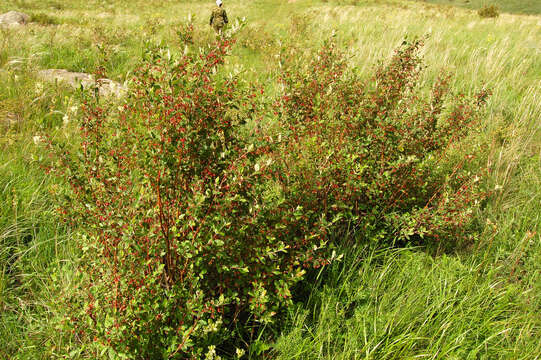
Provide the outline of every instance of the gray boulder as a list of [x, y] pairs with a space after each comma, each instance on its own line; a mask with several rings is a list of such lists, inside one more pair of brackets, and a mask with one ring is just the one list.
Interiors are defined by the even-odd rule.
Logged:
[[10, 11], [8, 12], [0, 15], [0, 25], [5, 26], [11, 27], [12, 26], [18, 26], [27, 24], [30, 20], [30, 16], [26, 14], [20, 12], [14, 11]]
[[[78, 89], [81, 85], [84, 89], [92, 88], [97, 84], [93, 76], [86, 73], [72, 72], [62, 69], [48, 69], [46, 70], [42, 70], [37, 73], [39, 77], [46, 81], [55, 82], [61, 82]], [[106, 78], [97, 80], [100, 97], [101, 96], [107, 97], [112, 96], [120, 97], [126, 92], [126, 87], [119, 83]]]

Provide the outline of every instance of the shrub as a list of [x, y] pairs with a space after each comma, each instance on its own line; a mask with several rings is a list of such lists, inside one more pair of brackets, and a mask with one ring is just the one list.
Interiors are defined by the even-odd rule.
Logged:
[[457, 160], [456, 149], [472, 127], [476, 125], [488, 94], [485, 90], [472, 97], [448, 94], [449, 76], [442, 75], [433, 86], [430, 97], [426, 99], [417, 84], [422, 67], [418, 53], [422, 40], [402, 44], [388, 64], [379, 67], [370, 81], [365, 81], [346, 67], [346, 58], [334, 45], [328, 44], [303, 68], [292, 62], [285, 66], [281, 81], [285, 90], [276, 102], [275, 112], [283, 126], [275, 162], [283, 175], [281, 185], [286, 193], [285, 197], [304, 209], [329, 219], [338, 226], [331, 231], [336, 234], [345, 229], [354, 228], [361, 238], [392, 243], [424, 239], [423, 244], [444, 240], [442, 246], [463, 239], [473, 214], [484, 194], [480, 180], [484, 175], [470, 172], [467, 165], [475, 157], [469, 153]]
[[194, 28], [193, 23], [189, 23], [180, 25], [179, 29], [177, 31], [177, 35], [182, 45], [189, 45], [193, 44], [193, 38]]
[[43, 25], [57, 25], [60, 23], [58, 19], [54, 17], [52, 17], [44, 13], [35, 13], [31, 14], [31, 21]]
[[195, 15], [189, 13], [185, 21], [180, 24], [179, 25], [176, 31], [179, 40], [181, 45], [188, 46], [194, 44], [194, 39], [195, 29], [194, 25], [195, 19]]
[[[280, 81], [284, 91], [273, 101], [272, 110], [264, 107], [263, 91], [224, 73], [222, 66], [232, 43], [227, 37], [201, 52], [187, 52], [176, 61], [168, 51], [151, 51], [135, 75], [123, 107], [103, 105], [92, 99], [85, 104], [85, 115], [80, 129], [81, 141], [73, 151], [60, 151], [56, 170], [71, 184], [62, 212], [78, 231], [77, 239], [83, 252], [79, 272], [79, 287], [68, 301], [68, 318], [65, 325], [77, 337], [76, 349], [95, 357], [106, 351], [129, 359], [184, 358], [197, 359], [228, 351], [261, 325], [270, 323], [291, 301], [291, 287], [302, 279], [306, 269], [322, 267], [331, 260], [329, 243], [339, 243], [342, 232], [355, 231], [360, 241], [403, 242], [415, 240], [443, 244], [463, 238], [483, 194], [479, 175], [467, 169], [473, 155], [462, 156], [459, 148], [478, 119], [488, 94], [485, 90], [472, 97], [448, 93], [449, 76], [442, 75], [433, 86], [428, 99], [417, 85], [422, 66], [418, 53], [423, 42], [403, 43], [389, 62], [379, 67], [371, 80], [363, 80], [346, 64], [346, 57], [330, 42], [310, 61], [284, 59]], [[244, 121], [268, 117], [273, 109], [277, 129], [250, 138], [241, 134]]]
[[497, 6], [493, 5], [486, 5], [478, 10], [478, 15], [483, 18], [494, 18], [499, 16], [499, 9]]
[[205, 353], [213, 354], [218, 346], [231, 337], [243, 336], [243, 332], [272, 321], [278, 311], [291, 301], [290, 287], [303, 277], [303, 267], [324, 262], [319, 254], [326, 224], [309, 222], [302, 208], [281, 206], [266, 183], [273, 176], [267, 154], [270, 148], [264, 141], [255, 146], [239, 135], [238, 126], [253, 114], [256, 95], [236, 78], [224, 76], [220, 68], [231, 45], [229, 39], [220, 42], [201, 53], [189, 53], [176, 60], [156, 52], [150, 53], [145, 63], [134, 75], [129, 96], [121, 108], [104, 106], [90, 100], [85, 106], [86, 115], [80, 129], [81, 141], [76, 151], [60, 152], [60, 163], [55, 170], [64, 175], [71, 186], [63, 213], [79, 230], [78, 240], [84, 255], [80, 267], [81, 285], [75, 298], [69, 300], [69, 318], [65, 325], [84, 343], [96, 342], [92, 345], [75, 345], [94, 356], [109, 349], [118, 357], [134, 359], [181, 358], [201, 359]]

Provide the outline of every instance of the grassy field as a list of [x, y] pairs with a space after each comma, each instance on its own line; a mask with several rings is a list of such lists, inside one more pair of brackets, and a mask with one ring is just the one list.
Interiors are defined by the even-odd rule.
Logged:
[[429, 0], [430, 3], [464, 7], [471, 9], [478, 9], [483, 7], [492, 5], [497, 6], [500, 11], [508, 13], [527, 14], [537, 15], [541, 13], [541, 3], [533, 1], [507, 0], [494, 0], [490, 1], [484, 0]]
[[[246, 25], [238, 35], [238, 43], [226, 66], [232, 71], [243, 71], [246, 76], [273, 90], [279, 68], [278, 55], [283, 46], [312, 50], [332, 34], [351, 57], [351, 65], [368, 78], [378, 61], [388, 58], [404, 38], [427, 37], [423, 53], [427, 69], [422, 83], [431, 82], [443, 69], [453, 74], [452, 90], [470, 93], [484, 85], [493, 91], [486, 118], [467, 151], [480, 151], [491, 170], [490, 187], [494, 193], [480, 217], [478, 242], [449, 254], [429, 254], [421, 248], [387, 249], [356, 248], [344, 250], [345, 258], [320, 274], [305, 288], [282, 327], [274, 332], [274, 339], [251, 343], [247, 358], [258, 358], [257, 349], [268, 348], [272, 359], [390, 359], [415, 358], [448, 359], [541, 359], [541, 131], [541, 18], [539, 1], [493, 1], [504, 12], [497, 19], [481, 19], [474, 10], [485, 2], [373, 0], [358, 1], [353, 5], [344, 1], [231, 0], [225, 3], [230, 20], [246, 17]], [[0, 359], [78, 358], [76, 353], [65, 355], [66, 343], [53, 326], [60, 310], [58, 299], [66, 295], [78, 250], [70, 243], [70, 229], [59, 223], [50, 194], [59, 185], [39, 167], [45, 153], [38, 137], [44, 133], [70, 140], [77, 122], [81, 97], [78, 92], [61, 85], [45, 83], [36, 76], [39, 69], [54, 68], [91, 72], [102, 64], [108, 77], [123, 83], [150, 42], [168, 44], [173, 51], [184, 51], [177, 38], [177, 29], [193, 14], [195, 46], [203, 46], [215, 36], [207, 22], [213, 2], [191, 1], [69, 1], [5, 0], [0, 3], [0, 13], [14, 9], [32, 14], [36, 21], [24, 27], [0, 30], [0, 172]]]

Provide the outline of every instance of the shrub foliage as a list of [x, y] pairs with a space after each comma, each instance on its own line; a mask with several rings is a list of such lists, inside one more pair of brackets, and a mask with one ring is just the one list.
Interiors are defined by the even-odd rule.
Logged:
[[413, 235], [418, 239], [428, 237], [433, 242], [442, 239], [448, 242], [460, 239], [471, 220], [472, 211], [485, 195], [477, 184], [482, 174], [471, 174], [466, 165], [474, 156], [468, 152], [457, 162], [454, 150], [476, 122], [489, 93], [483, 90], [473, 97], [449, 95], [449, 76], [441, 75], [433, 86], [429, 97], [423, 97], [418, 85], [422, 65], [418, 53], [423, 41], [402, 44], [388, 63], [380, 66], [370, 81], [365, 81], [347, 68], [345, 56], [330, 43], [302, 70], [296, 65], [286, 68], [281, 79], [285, 92], [276, 103], [282, 127], [289, 140], [281, 143], [280, 150], [275, 152], [285, 178], [283, 186], [289, 193], [288, 198], [305, 208], [339, 221], [339, 226], [353, 225], [364, 239], [392, 242], [396, 240], [409, 241]]
[[[262, 111], [265, 94], [224, 71], [223, 64], [233, 41], [221, 38], [215, 46], [174, 59], [165, 51], [151, 51], [134, 75], [128, 96], [121, 107], [103, 105], [94, 100], [87, 101], [80, 129], [81, 140], [74, 151], [59, 152], [59, 165], [54, 169], [71, 184], [62, 212], [79, 229], [78, 240], [84, 255], [80, 262], [80, 285], [74, 298], [68, 299], [69, 315], [65, 325], [84, 346], [76, 346], [95, 356], [107, 350], [119, 357], [139, 359], [212, 357], [219, 345], [232, 338], [244, 337], [252, 328], [273, 321], [277, 313], [291, 302], [291, 287], [302, 279], [306, 268], [321, 267], [330, 261], [329, 250], [345, 229], [354, 229], [359, 240], [395, 241], [415, 238], [441, 242], [460, 239], [483, 195], [477, 175], [467, 172], [468, 156], [457, 161], [454, 150], [478, 118], [488, 93], [482, 92], [473, 98], [448, 94], [449, 76], [440, 76], [427, 98], [417, 84], [422, 67], [418, 52], [421, 42], [404, 43], [388, 63], [379, 67], [371, 80], [364, 80], [348, 67], [345, 56], [332, 44], [326, 44], [306, 67], [286, 60], [280, 79], [283, 91]], [[245, 121], [263, 116], [276, 122], [272, 131], [258, 133], [257, 139], [241, 134]]]
[[299, 209], [282, 207], [280, 211], [264, 206], [265, 180], [270, 176], [268, 163], [258, 161], [269, 147], [255, 147], [240, 137], [239, 124], [251, 115], [255, 96], [239, 83], [238, 79], [225, 77], [218, 71], [231, 44], [227, 39], [201, 54], [189, 54], [176, 61], [154, 52], [135, 74], [129, 98], [121, 109], [106, 109], [97, 104], [86, 104], [86, 116], [81, 127], [82, 140], [77, 156], [67, 155], [61, 158], [72, 189], [67, 214], [82, 231], [81, 244], [85, 254], [81, 270], [85, 277], [84, 308], [70, 320], [78, 331], [129, 358], [197, 358], [212, 345], [226, 339], [237, 321], [242, 320], [244, 325], [269, 322], [282, 305], [290, 301], [290, 287], [302, 277], [301, 263], [315, 256], [319, 247], [318, 229], [312, 229]]
[[478, 10], [478, 15], [483, 18], [494, 18], [498, 17], [500, 12], [498, 7], [494, 5], [486, 5]]

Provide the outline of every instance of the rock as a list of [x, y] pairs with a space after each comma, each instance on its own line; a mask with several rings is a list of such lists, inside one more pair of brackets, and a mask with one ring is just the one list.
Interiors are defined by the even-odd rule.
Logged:
[[21, 122], [21, 118], [17, 114], [10, 112], [8, 112], [4, 114], [0, 113], [0, 126], [3, 128], [8, 129], [13, 127], [17, 125]]
[[[81, 85], [85, 88], [93, 88], [95, 84], [94, 77], [89, 74], [76, 72], [72, 72], [62, 69], [49, 69], [45, 70], [42, 70], [38, 72], [39, 77], [46, 81], [56, 81], [63, 82], [75, 88], [79, 88]], [[99, 86], [99, 92], [100, 96], [108, 97], [114, 95], [118, 97], [122, 96], [126, 91], [126, 87], [119, 83], [106, 78], [98, 80]]]
[[24, 25], [28, 23], [30, 19], [30, 16], [26, 14], [20, 12], [14, 11], [10, 11], [6, 13], [1, 15], [0, 16], [0, 25], [5, 26], [17, 26]]

